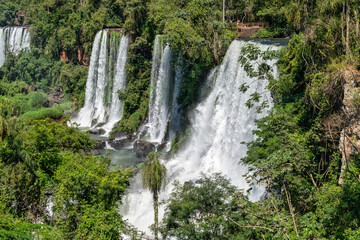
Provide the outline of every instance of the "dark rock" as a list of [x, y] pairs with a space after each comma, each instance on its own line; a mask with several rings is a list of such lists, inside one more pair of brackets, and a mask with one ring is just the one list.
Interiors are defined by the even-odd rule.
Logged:
[[97, 125], [93, 128], [99, 128], [103, 127], [106, 123], [104, 122], [103, 122], [96, 124]]
[[106, 146], [106, 142], [105, 141], [97, 140], [93, 140], [95, 143], [94, 149], [104, 149]]
[[135, 142], [133, 146], [134, 147], [133, 149], [135, 153], [136, 156], [141, 159], [145, 159], [149, 153], [155, 149], [155, 145], [152, 143], [140, 140], [135, 141]]
[[96, 128], [98, 129], [89, 129], [88, 132], [89, 134], [100, 135], [101, 135], [105, 134], [105, 130], [101, 128]]
[[116, 132], [114, 135], [114, 139], [127, 139], [127, 137], [125, 133], [126, 132]]
[[167, 142], [165, 142], [157, 146], [157, 151], [162, 151], [166, 148], [167, 144]]
[[61, 103], [63, 98], [64, 98], [64, 93], [63, 89], [59, 86], [57, 87], [51, 92], [50, 96], [49, 96], [53, 103], [61, 104], [59, 103]]
[[114, 139], [119, 140], [121, 140], [126, 139], [130, 141], [134, 140], [134, 136], [133, 133], [129, 132], [116, 132], [114, 135]]
[[127, 143], [128, 143], [127, 139], [123, 139], [125, 140], [117, 140], [109, 141], [110, 146], [115, 149], [118, 150], [123, 149], [126, 144]]
[[98, 120], [96, 119], [92, 119], [91, 126], [95, 126], [97, 124]]

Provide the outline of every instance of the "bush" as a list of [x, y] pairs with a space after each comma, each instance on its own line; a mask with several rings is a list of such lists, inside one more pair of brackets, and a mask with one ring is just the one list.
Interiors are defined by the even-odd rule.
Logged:
[[31, 109], [36, 109], [40, 108], [46, 104], [47, 100], [48, 99], [46, 94], [44, 93], [37, 92], [33, 92], [29, 94], [29, 98], [28, 105], [30, 108]]
[[63, 110], [60, 108], [42, 108], [42, 109], [35, 111], [31, 111], [26, 113], [22, 115], [20, 119], [24, 121], [28, 121], [44, 119], [49, 118], [56, 120], [58, 120], [64, 117]]

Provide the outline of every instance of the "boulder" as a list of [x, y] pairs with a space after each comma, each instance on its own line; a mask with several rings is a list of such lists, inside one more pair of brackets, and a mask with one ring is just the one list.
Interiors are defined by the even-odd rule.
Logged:
[[98, 122], [98, 120], [96, 119], [92, 119], [91, 125], [92, 127], [96, 125]]
[[157, 146], [157, 151], [162, 151], [166, 148], [168, 143], [166, 142], [163, 143]]
[[106, 131], [105, 130], [101, 128], [96, 128], [98, 129], [89, 129], [88, 132], [90, 134], [98, 135], [102, 135], [105, 134]]
[[124, 140], [117, 140], [109, 141], [109, 145], [113, 148], [117, 150], [119, 150], [125, 147], [125, 146], [128, 142], [127, 139], [122, 139]]
[[149, 153], [153, 151], [155, 149], [155, 145], [152, 143], [140, 140], [136, 140], [133, 146], [133, 150], [136, 156], [141, 159], [145, 159]]
[[103, 127], [106, 123], [104, 122], [100, 122], [99, 124], [98, 122], [94, 128], [99, 128]]
[[93, 140], [95, 143], [94, 149], [104, 149], [106, 146], [106, 142], [105, 141], [97, 140]]
[[133, 133], [129, 132], [116, 132], [114, 135], [114, 139], [119, 140], [121, 140], [126, 139], [130, 141], [134, 140], [134, 136]]

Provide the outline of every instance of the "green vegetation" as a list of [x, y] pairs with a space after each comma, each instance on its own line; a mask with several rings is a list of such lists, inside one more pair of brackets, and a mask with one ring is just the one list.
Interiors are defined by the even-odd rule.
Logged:
[[42, 109], [35, 111], [29, 111], [22, 115], [20, 119], [24, 121], [28, 121], [44, 119], [49, 118], [56, 120], [58, 120], [64, 116], [63, 111], [61, 108], [42, 108]]
[[[11, 239], [119, 239], [122, 233], [132, 231], [118, 212], [117, 207], [128, 186], [132, 170], [108, 169], [110, 159], [85, 155], [93, 148], [89, 136], [67, 126], [63, 113], [79, 108], [83, 105], [87, 68], [95, 33], [105, 27], [124, 27], [131, 36], [127, 66], [127, 87], [118, 93], [124, 104], [123, 117], [115, 131], [134, 131], [147, 119], [153, 42], [156, 34], [162, 34], [165, 42], [169, 43], [176, 56], [181, 53], [183, 60], [183, 82], [178, 102], [184, 107], [185, 113], [197, 103], [199, 91], [209, 70], [221, 62], [228, 46], [236, 37], [236, 21], [269, 21], [270, 27], [259, 32], [252, 37], [291, 37], [290, 44], [277, 55], [268, 52], [266, 58], [277, 57], [280, 74], [279, 80], [269, 75], [269, 66], [262, 65], [258, 72], [247, 61], [261, 56], [256, 48], [248, 46], [239, 60], [252, 76], [267, 77], [274, 105], [268, 116], [257, 121], [256, 140], [248, 143], [248, 154], [241, 161], [249, 165], [248, 181], [266, 185], [267, 193], [260, 202], [252, 203], [221, 175], [201, 176], [200, 183], [177, 184], [167, 203], [165, 218], [158, 228], [164, 237], [176, 237], [186, 239], [359, 239], [360, 171], [358, 142], [359, 85], [360, 71], [359, 17], [360, 5], [358, 0], [222, 0], [79, 0], [41, 0], [3, 0], [0, 5], [0, 26], [15, 24], [16, 11], [26, 10], [25, 24], [29, 24], [32, 36], [31, 49], [16, 56], [9, 53], [5, 63], [0, 70], [0, 238]], [[66, 95], [62, 104], [54, 105], [48, 95], [56, 86], [62, 86]], [[145, 185], [153, 191], [155, 212], [162, 181], [153, 182], [147, 173]], [[185, 134], [176, 136], [171, 150], [177, 149], [184, 139]], [[253, 107], [253, 101], [261, 102], [261, 93], [253, 95], [246, 105]], [[154, 167], [163, 168], [154, 157], [143, 169]], [[156, 174], [156, 180], [164, 180], [164, 173]], [[246, 92], [247, 85], [233, 86]], [[267, 105], [264, 101], [258, 111]], [[54, 206], [50, 215], [49, 205]]]
[[195, 183], [189, 182], [182, 185], [175, 183], [175, 188], [167, 201], [167, 207], [165, 216], [163, 220], [163, 224], [160, 231], [166, 239], [172, 237], [179, 239], [231, 239], [229, 232], [233, 232], [237, 229], [235, 223], [231, 222], [230, 216], [240, 209], [233, 200], [237, 198], [244, 198], [235, 186], [231, 186], [229, 180], [225, 179], [221, 174], [216, 174], [209, 176], [202, 174], [200, 180]]
[[[93, 144], [88, 135], [80, 132], [76, 129], [67, 127], [64, 121], [59, 123], [48, 120], [33, 120], [29, 126], [13, 120], [9, 120], [8, 126], [11, 130], [4, 135], [0, 147], [0, 169], [1, 173], [0, 182], [0, 213], [2, 221], [0, 235], [6, 236], [19, 235], [21, 239], [32, 239], [42, 230], [45, 234], [39, 233], [42, 238], [51, 233], [51, 239], [118, 239], [120, 232], [126, 231], [126, 224], [122, 219], [116, 209], [129, 183], [128, 181], [132, 171], [128, 170], [111, 172], [107, 168], [110, 162], [108, 158], [96, 158], [84, 155], [80, 152], [89, 152], [92, 148]], [[35, 221], [40, 221], [50, 225], [34, 225], [20, 220]], [[53, 205], [53, 214], [49, 215], [49, 204]], [[55, 230], [51, 226], [56, 226]]]

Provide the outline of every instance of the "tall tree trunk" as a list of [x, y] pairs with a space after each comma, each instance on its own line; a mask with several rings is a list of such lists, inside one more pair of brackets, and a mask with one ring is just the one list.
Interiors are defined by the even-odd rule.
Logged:
[[223, 24], [225, 24], [225, 10], [226, 0], [223, 0]]
[[292, 216], [293, 223], [295, 232], [296, 232], [297, 237], [299, 237], [299, 236], [296, 224], [294, 210], [293, 212], [293, 207], [291, 201], [291, 196], [289, 192], [287, 191], [285, 183], [283, 183], [283, 185], [287, 199], [288, 204], [291, 216]]
[[342, 38], [342, 45], [345, 46], [345, 42], [344, 27], [344, 23], [345, 7], [345, 3], [343, 3], [343, 9], [341, 15], [341, 30], [342, 36], [341, 34]]
[[346, 17], [346, 56], [350, 56], [350, 2], [348, 1], [347, 0]]
[[153, 193], [154, 209], [154, 221], [155, 227], [154, 232], [155, 236], [155, 240], [158, 240], [158, 193], [156, 192]]

